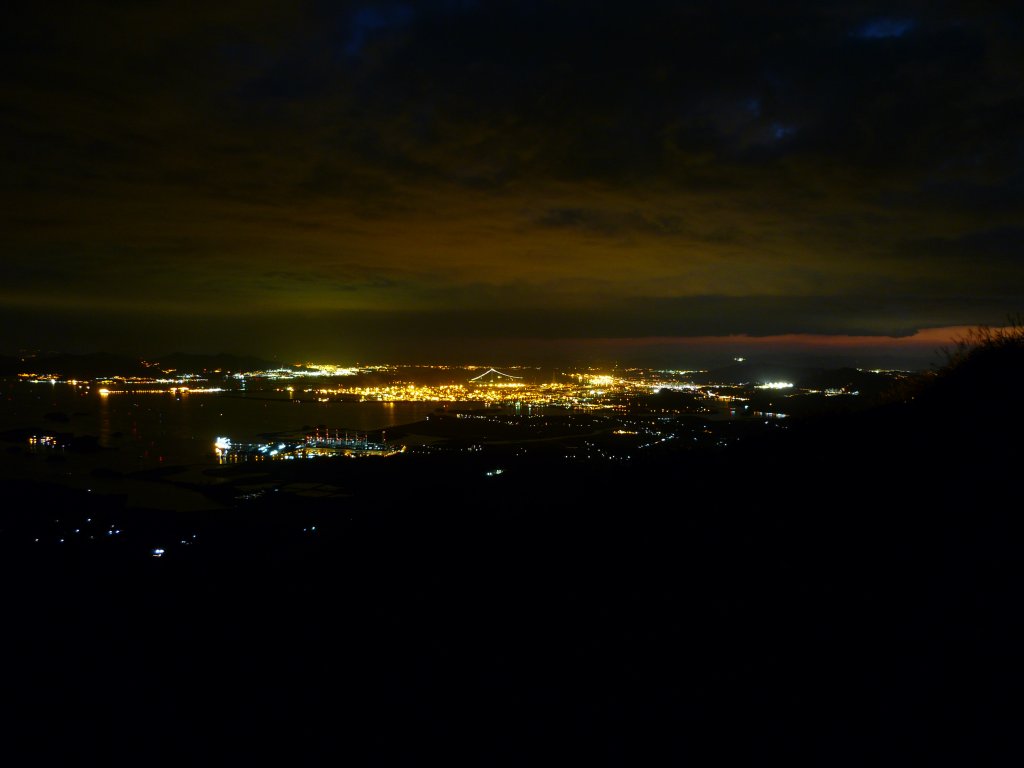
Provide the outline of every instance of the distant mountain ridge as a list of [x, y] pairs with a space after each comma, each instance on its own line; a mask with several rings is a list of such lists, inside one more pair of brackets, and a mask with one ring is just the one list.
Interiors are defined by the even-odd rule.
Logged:
[[281, 367], [285, 365], [278, 361], [272, 361], [253, 356], [238, 355], [227, 353], [221, 353], [210, 355], [177, 352], [156, 358], [162, 368], [184, 371], [198, 372], [204, 370], [221, 370], [234, 372], [264, 370]]
[[744, 361], [693, 375], [693, 382], [701, 384], [764, 384], [772, 382], [787, 382], [804, 389], [845, 389], [875, 394], [890, 388], [897, 377], [887, 372], [877, 372], [849, 367], [834, 368], [812, 367]]
[[243, 356], [226, 353], [209, 354], [173, 353], [157, 357], [147, 358], [100, 352], [102, 353], [77, 354], [63, 353], [33, 357], [24, 359], [9, 357], [0, 358], [0, 375], [13, 375], [21, 373], [54, 374], [66, 377], [94, 378], [119, 375], [132, 376], [151, 376], [163, 370], [175, 370], [182, 373], [199, 373], [218, 370], [231, 372], [261, 370], [280, 367], [281, 363], [250, 356]]

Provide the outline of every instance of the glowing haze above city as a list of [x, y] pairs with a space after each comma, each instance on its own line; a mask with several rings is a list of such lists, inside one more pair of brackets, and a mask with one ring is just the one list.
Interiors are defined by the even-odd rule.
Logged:
[[1006, 5], [823, 2], [815, 4], [434, 2], [181, 4], [20, 5], [5, 23], [2, 126], [7, 152], [3, 181], [2, 354], [36, 351], [163, 353], [225, 351], [287, 361], [519, 363], [559, 359], [692, 364], [746, 355], [848, 358], [853, 364], [924, 366], [966, 326], [1001, 323], [1024, 304], [1024, 184], [1022, 19]]

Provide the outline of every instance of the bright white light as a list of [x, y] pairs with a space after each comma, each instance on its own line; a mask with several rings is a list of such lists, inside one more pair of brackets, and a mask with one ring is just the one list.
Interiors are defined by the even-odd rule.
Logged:
[[165, 550], [161, 548], [156, 548], [152, 550], [152, 555], [155, 557], [161, 557], [165, 552]]
[[789, 382], [778, 381], [776, 382], [767, 382], [758, 386], [757, 388], [762, 389], [780, 389], [791, 388], [795, 385]]
[[226, 437], [217, 437], [215, 441], [215, 448], [220, 451], [226, 451], [230, 450], [231, 446], [231, 442], [230, 438]]

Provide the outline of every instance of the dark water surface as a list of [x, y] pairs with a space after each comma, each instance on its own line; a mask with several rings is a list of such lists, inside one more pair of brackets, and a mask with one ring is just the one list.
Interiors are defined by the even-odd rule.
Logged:
[[321, 425], [356, 431], [370, 431], [420, 420], [438, 407], [438, 403], [322, 402], [283, 398], [278, 392], [247, 392], [197, 393], [178, 397], [167, 393], [129, 393], [100, 395], [98, 389], [65, 384], [37, 383], [7, 379], [0, 384], [0, 432], [22, 429], [95, 436], [105, 453], [118, 453], [118, 459], [108, 456], [108, 461], [127, 470], [165, 463], [191, 463], [212, 461], [214, 439], [224, 435], [237, 442], [250, 442], [279, 433], [299, 433]]

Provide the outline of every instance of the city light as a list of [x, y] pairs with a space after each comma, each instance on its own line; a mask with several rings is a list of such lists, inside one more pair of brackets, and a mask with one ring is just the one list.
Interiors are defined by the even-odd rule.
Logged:
[[[759, 383], [712, 379], [706, 370], [678, 369], [572, 367], [559, 369], [513, 366], [502, 369], [480, 365], [379, 365], [345, 366], [319, 362], [267, 370], [237, 371], [203, 369], [200, 374], [154, 368], [156, 376], [111, 374], [89, 380], [45, 372], [18, 375], [25, 382], [67, 386], [82, 398], [94, 392], [100, 398], [150, 396], [171, 399], [185, 409], [185, 399], [217, 396], [261, 401], [261, 411], [277, 401], [296, 408], [296, 424], [346, 420], [347, 404], [423, 404], [429, 407], [412, 418], [430, 422], [432, 427], [404, 445], [398, 441], [339, 431], [287, 437], [256, 443], [236, 442], [229, 436], [208, 437], [219, 463], [325, 457], [389, 456], [411, 449], [414, 453], [445, 450], [433, 424], [443, 420], [494, 425], [498, 432], [477, 434], [473, 428], [467, 445], [450, 449], [478, 451], [483, 444], [515, 440], [515, 429], [531, 435], [544, 434], [562, 418], [590, 424], [591, 434], [614, 436], [615, 448], [570, 449], [567, 455], [626, 461], [630, 451], [642, 450], [685, 435], [687, 443], [732, 441], [718, 434], [712, 439], [690, 433], [675, 422], [682, 413], [713, 420], [766, 420], [774, 425], [805, 406], [792, 398], [799, 395], [845, 398], [860, 394], [852, 384], [812, 390], [781, 379]], [[30, 453], [75, 451], [72, 432], [49, 435], [25, 435]], [[784, 414], [758, 399], [757, 391], [783, 391], [787, 404]], [[151, 457], [163, 463], [166, 453], [162, 450]], [[889, 377], [906, 375], [890, 371], [876, 374]]]

